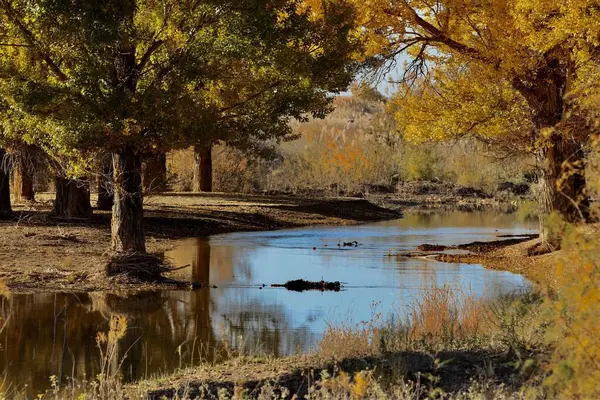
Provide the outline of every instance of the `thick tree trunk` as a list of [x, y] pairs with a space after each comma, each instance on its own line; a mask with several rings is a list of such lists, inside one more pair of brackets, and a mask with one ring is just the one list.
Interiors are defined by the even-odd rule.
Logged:
[[[556, 211], [565, 221], [578, 222], [587, 220], [589, 216], [589, 200], [586, 190], [586, 181], [584, 173], [584, 147], [589, 137], [584, 126], [575, 134], [564, 131], [565, 117], [569, 114], [568, 105], [563, 98], [569, 91], [569, 85], [573, 78], [573, 67], [557, 58], [551, 58], [535, 72], [538, 79], [531, 85], [526, 85], [517, 80], [513, 82], [514, 87], [525, 97], [533, 113], [533, 120], [537, 138], [544, 145], [539, 154], [539, 161], [542, 172], [542, 182], [540, 231], [544, 240], [555, 247], [560, 247], [560, 238], [548, 237], [547, 215]], [[544, 133], [549, 130], [554, 131], [548, 140], [544, 140]]]
[[108, 211], [112, 210], [114, 199], [114, 191], [112, 183], [113, 179], [113, 169], [112, 158], [108, 159], [103, 163], [101, 172], [98, 178], [98, 185], [97, 190], [98, 194], [97, 207], [98, 210]]
[[167, 187], [167, 176], [166, 157], [166, 153], [162, 153], [153, 155], [145, 160], [143, 164], [142, 184], [143, 184], [144, 193], [155, 193], [164, 192]]
[[586, 190], [586, 180], [583, 169], [585, 154], [582, 144], [566, 138], [561, 135], [556, 135], [551, 138], [551, 143], [543, 151], [543, 162], [542, 175], [540, 183], [542, 188], [540, 195], [540, 232], [543, 240], [556, 248], [560, 248], [562, 238], [556, 234], [556, 227], [549, 223], [547, 217], [552, 213], [558, 213], [565, 222], [575, 223], [589, 221], [591, 216], [589, 195]]
[[60, 218], [67, 219], [90, 218], [92, 215], [92, 208], [90, 198], [89, 184], [85, 178], [78, 180], [71, 180], [56, 175], [55, 183], [56, 196], [53, 207], [53, 214]]
[[33, 170], [32, 163], [27, 150], [23, 150], [16, 153], [16, 157], [13, 168], [13, 195], [16, 200], [20, 200], [33, 201], [35, 196], [33, 181]]
[[194, 166], [193, 189], [194, 192], [212, 192], [212, 185], [213, 181], [212, 172], [212, 144], [207, 144], [205, 145], [196, 145], [194, 148], [194, 155], [195, 161]]
[[113, 155], [114, 185], [114, 202], [112, 216], [111, 233], [112, 237], [111, 244], [111, 250], [120, 253], [146, 253], [143, 220], [143, 198], [141, 176], [141, 158], [132, 147], [126, 147]]
[[0, 148], [0, 219], [4, 218], [8, 218], [12, 216], [12, 212], [10, 194], [10, 170], [8, 160], [4, 149]]
[[566, 138], [560, 134], [552, 138], [552, 143], [546, 151], [546, 164], [545, 172], [548, 183], [546, 202], [549, 206], [549, 211], [558, 211], [567, 222], [577, 222], [589, 220], [590, 215], [589, 204], [589, 198], [586, 192], [586, 180], [584, 172], [584, 162], [585, 154], [582, 144]]

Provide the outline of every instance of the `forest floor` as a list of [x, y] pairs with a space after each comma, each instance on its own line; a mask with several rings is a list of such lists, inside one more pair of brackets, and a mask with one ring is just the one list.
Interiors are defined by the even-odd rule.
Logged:
[[[92, 291], [126, 289], [144, 289], [165, 287], [165, 283], [146, 284], [126, 279], [121, 276], [107, 277], [105, 267], [110, 258], [108, 250], [110, 242], [110, 212], [95, 211], [92, 220], [68, 221], [55, 219], [50, 215], [53, 193], [37, 194], [38, 200], [33, 204], [14, 204], [15, 219], [0, 222], [0, 279], [12, 292], [51, 291]], [[166, 251], [172, 249], [176, 240], [189, 237], [198, 237], [221, 233], [240, 231], [262, 231], [316, 225], [349, 225], [400, 218], [401, 212], [380, 207], [363, 199], [306, 199], [282, 197], [218, 194], [187, 195], [169, 194], [156, 196], [148, 196], [145, 200], [145, 213], [144, 220], [148, 252], [159, 256]]]

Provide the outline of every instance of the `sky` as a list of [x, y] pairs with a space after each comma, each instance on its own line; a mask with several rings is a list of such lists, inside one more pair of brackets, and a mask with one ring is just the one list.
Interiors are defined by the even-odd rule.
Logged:
[[[389, 82], [390, 78], [393, 81], [399, 81], [399, 80], [403, 73], [405, 63], [408, 58], [404, 54], [399, 56], [396, 60], [396, 64], [394, 68], [388, 73], [381, 77], [376, 83], [377, 89], [379, 92], [387, 97], [391, 97], [395, 91], [395, 84]], [[340, 93], [340, 96], [350, 96], [350, 91]], [[361, 81], [360, 77], [356, 80]]]

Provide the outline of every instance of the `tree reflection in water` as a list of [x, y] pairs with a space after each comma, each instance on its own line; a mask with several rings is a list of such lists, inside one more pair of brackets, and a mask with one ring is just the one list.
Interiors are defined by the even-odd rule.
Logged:
[[[309, 328], [288, 332], [290, 315], [280, 305], [264, 305], [257, 301], [247, 303], [241, 298], [227, 296], [227, 301], [218, 301], [224, 290], [207, 288], [193, 291], [147, 292], [125, 293], [39, 294], [14, 295], [10, 299], [2, 298], [1, 303], [2, 318], [9, 321], [1, 334], [0, 367], [5, 377], [2, 390], [23, 391], [31, 398], [48, 389], [51, 376], [56, 376], [61, 384], [66, 384], [70, 378], [91, 379], [99, 373], [100, 360], [95, 338], [97, 333], [108, 329], [108, 322], [112, 315], [126, 315], [128, 322], [128, 333], [119, 345], [119, 361], [123, 359], [122, 370], [124, 378], [129, 381], [171, 371], [181, 366], [223, 359], [228, 355], [222, 344], [227, 341], [229, 349], [276, 355], [293, 353], [306, 342], [310, 334]], [[213, 272], [218, 276], [219, 282], [234, 281], [234, 276], [248, 277], [248, 272], [236, 254], [221, 254], [218, 262], [211, 261], [211, 248], [207, 241], [199, 239], [181, 257], [182, 264], [191, 264], [191, 280], [201, 283], [209, 283]], [[213, 322], [213, 316], [218, 316], [218, 327]], [[242, 301], [238, 305], [230, 301]]]

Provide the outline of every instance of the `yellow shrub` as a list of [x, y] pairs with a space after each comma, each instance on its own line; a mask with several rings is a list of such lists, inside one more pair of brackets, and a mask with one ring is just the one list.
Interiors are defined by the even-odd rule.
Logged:
[[[557, 268], [557, 275], [559, 291], [556, 301], [552, 303], [557, 328], [551, 331], [552, 338], [556, 343], [554, 358], [553, 372], [546, 383], [557, 393], [566, 398], [600, 398], [600, 225], [596, 224], [581, 226], [567, 226], [562, 229], [563, 243], [562, 257]], [[598, 184], [600, 177], [600, 164], [594, 161], [598, 156], [597, 152], [590, 157], [590, 166], [587, 177], [593, 189]]]

